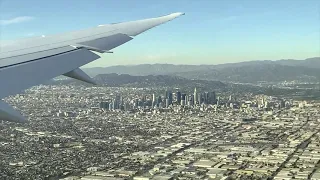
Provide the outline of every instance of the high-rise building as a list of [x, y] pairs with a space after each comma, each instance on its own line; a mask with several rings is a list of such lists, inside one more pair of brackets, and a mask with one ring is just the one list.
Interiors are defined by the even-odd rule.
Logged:
[[203, 103], [203, 93], [198, 93], [198, 103], [199, 105]]
[[118, 107], [116, 102], [115, 99], [112, 103], [112, 108], [113, 106], [112, 110], [117, 109], [118, 109]]
[[207, 92], [205, 92], [203, 97], [204, 99], [203, 103], [205, 104], [209, 104], [209, 93]]
[[185, 100], [181, 100], [181, 106], [185, 106], [186, 102]]
[[159, 104], [162, 103], [162, 99], [160, 95], [157, 100], [157, 106], [160, 107]]
[[188, 104], [189, 106], [196, 105], [193, 103], [197, 101], [194, 100], [194, 96], [189, 96], [188, 100]]
[[152, 103], [151, 104], [153, 105], [151, 105], [153, 109], [157, 104], [156, 95], [154, 93], [152, 96]]
[[164, 95], [164, 99], [167, 99], [168, 98], [168, 94], [169, 92], [170, 91], [166, 90]]
[[120, 95], [116, 95], [116, 97], [114, 101], [113, 100], [114, 104], [114, 109], [120, 109], [121, 99], [122, 99]]
[[186, 94], [183, 93], [181, 96], [181, 100], [185, 100], [186, 102]]
[[169, 105], [171, 105], [173, 100], [173, 96], [172, 92], [170, 92], [168, 93]]
[[208, 95], [207, 99], [208, 97], [208, 102], [206, 103], [211, 104], [216, 104], [217, 99], [216, 101], [216, 96], [215, 92], [208, 92]]
[[121, 95], [119, 105], [122, 106], [124, 104], [123, 97]]
[[212, 104], [216, 104], [217, 98], [216, 97], [216, 93], [215, 92], [211, 92], [211, 93], [210, 97], [211, 101]]
[[154, 93], [152, 96], [152, 101], [155, 102], [156, 102], [156, 95]]
[[194, 95], [193, 100], [193, 104], [196, 105], [198, 101], [198, 97], [197, 90], [195, 87], [194, 92], [193, 97]]
[[109, 103], [109, 109], [110, 111], [113, 110], [113, 103]]
[[176, 92], [176, 96], [177, 104], [181, 104], [181, 92], [177, 91], [179, 92]]
[[166, 105], [165, 103], [166, 106], [164, 107], [168, 108], [169, 106], [169, 99], [166, 99]]

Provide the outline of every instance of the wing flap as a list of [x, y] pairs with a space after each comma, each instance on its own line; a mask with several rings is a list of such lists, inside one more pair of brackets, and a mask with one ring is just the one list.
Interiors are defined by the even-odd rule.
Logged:
[[32, 86], [42, 83], [47, 80], [51, 79], [62, 74], [69, 72], [88, 63], [101, 57], [86, 49], [75, 49], [75, 50], [61, 54], [53, 56], [46, 57], [41, 59], [20, 64], [3, 68], [0, 68], [0, 80], [1, 84], [0, 95], [0, 99], [5, 97], [11, 95], [19, 93], [23, 90]]
[[5, 54], [0, 54], [0, 68], [10, 66], [15, 65], [26, 62], [36, 60], [40, 58], [42, 58], [59, 54], [75, 50], [75, 48], [71, 46], [63, 46], [65, 47], [56, 48], [43, 51], [34, 52], [32, 53], [28, 53], [23, 55], [19, 55], [8, 57], [3, 57], [1, 56]]
[[95, 85], [97, 84], [94, 80], [79, 68], [75, 69], [71, 71], [64, 74], [62, 75], [64, 75], [71, 78], [77, 79], [81, 81], [82, 81]]

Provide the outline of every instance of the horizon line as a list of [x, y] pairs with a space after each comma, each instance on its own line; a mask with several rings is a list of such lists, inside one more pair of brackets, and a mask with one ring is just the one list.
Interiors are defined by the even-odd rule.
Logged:
[[233, 64], [249, 62], [267, 61], [273, 61], [271, 62], [277, 61], [288, 60], [299, 61], [303, 61], [309, 59], [320, 58], [320, 56], [318, 57], [312, 57], [300, 60], [296, 59], [287, 59], [269, 60], [252, 60], [236, 62], [231, 62], [216, 64], [187, 64], [163, 63], [149, 63], [131, 64], [123, 64], [106, 66], [102, 66], [86, 67], [82, 69], [97, 68], [103, 68], [110, 67], [121, 66], [125, 66], [129, 67], [143, 65], [177, 65], [194, 66], [215, 66], [227, 64]]

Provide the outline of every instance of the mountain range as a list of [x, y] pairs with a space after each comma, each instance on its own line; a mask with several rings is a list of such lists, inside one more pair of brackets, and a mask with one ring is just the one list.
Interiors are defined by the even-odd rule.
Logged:
[[298, 80], [303, 81], [320, 81], [320, 56], [303, 60], [296, 60], [290, 59], [273, 61], [269, 60], [257, 61], [250, 61], [235, 63], [230, 63], [215, 65], [184, 65], [162, 64], [146, 64], [126, 66], [114, 66], [106, 67], [86, 68], [82, 69], [91, 76], [95, 76], [101, 74], [108, 74], [112, 73], [121, 74], [126, 74], [134, 76], [161, 75], [177, 76], [190, 79], [209, 80], [236, 82], [255, 83], [259, 81], [270, 81], [274, 82]]
[[[120, 87], [118, 86], [127, 87], [137, 87], [142, 88], [162, 87], [181, 88], [185, 89], [197, 87], [200, 88], [204, 88], [212, 90], [220, 90], [225, 89], [227, 85], [219, 81], [197, 80], [193, 80], [181, 77], [176, 76], [162, 75], [157, 75], [137, 76], [133, 76], [126, 74], [120, 74], [112, 73], [110, 74], [100, 74], [93, 77], [94, 81], [101, 85], [105, 85], [111, 87]], [[66, 84], [80, 85], [91, 86], [88, 84], [74, 79], [68, 78], [57, 80], [50, 80], [44, 84], [51, 85], [58, 85]]]

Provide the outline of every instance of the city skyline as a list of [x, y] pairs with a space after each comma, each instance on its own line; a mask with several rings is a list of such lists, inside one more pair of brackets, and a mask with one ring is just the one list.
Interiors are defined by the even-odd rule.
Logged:
[[[142, 0], [133, 2], [123, 0], [118, 2], [97, 0], [90, 3], [85, 2], [45, 2], [34, 0], [29, 2], [7, 1], [2, 1], [0, 5], [1, 13], [0, 20], [1, 40], [6, 40], [66, 32], [72, 30], [89, 28], [102, 24], [134, 20], [150, 17], [156, 17], [178, 11], [185, 12], [187, 16], [165, 26], [156, 28], [155, 30], [135, 39], [136, 43], [129, 43], [114, 50], [115, 54], [107, 54], [97, 61], [85, 67], [100, 67], [118, 65], [153, 63], [194, 64], [216, 64], [254, 60], [301, 59], [319, 56], [319, 14], [318, 7], [319, 3], [315, 0], [301, 1], [282, 1], [262, 2], [242, 1], [241, 3], [234, 1], [221, 2], [203, 0], [199, 2], [185, 3], [185, 1], [164, 1], [150, 3]], [[45, 29], [42, 24], [46, 24]], [[60, 6], [65, 3], [69, 4]]]
[[[187, 93], [191, 100], [194, 94], [207, 94], [200, 87], [195, 90], [193, 86], [187, 89], [170, 87], [156, 86], [149, 88], [144, 88], [131, 86], [113, 87], [104, 86], [96, 87], [70, 84], [66, 85], [42, 85], [31, 88], [22, 94], [9, 97], [5, 100], [29, 115], [30, 122], [26, 124], [21, 124], [3, 121], [0, 127], [2, 140], [0, 144], [2, 151], [0, 155], [2, 160], [0, 178], [5, 179], [14, 179], [26, 177], [34, 179], [47, 179], [51, 178], [64, 180], [111, 179], [122, 179], [147, 180], [166, 179], [171, 180], [183, 178], [196, 179], [230, 178], [235, 179], [278, 179], [287, 178], [304, 179], [320, 177], [319, 162], [320, 123], [318, 122], [320, 101], [303, 101], [295, 100], [296, 97], [286, 93], [286, 97], [278, 97], [251, 93], [256, 92], [249, 87], [235, 93], [229, 88], [224, 91], [217, 91], [217, 103], [181, 106], [178, 102]], [[173, 104], [168, 107], [150, 107], [150, 101], [155, 100], [158, 95], [167, 97], [166, 102], [173, 100]], [[108, 102], [111, 98], [113, 102], [110, 110], [102, 102]]]

